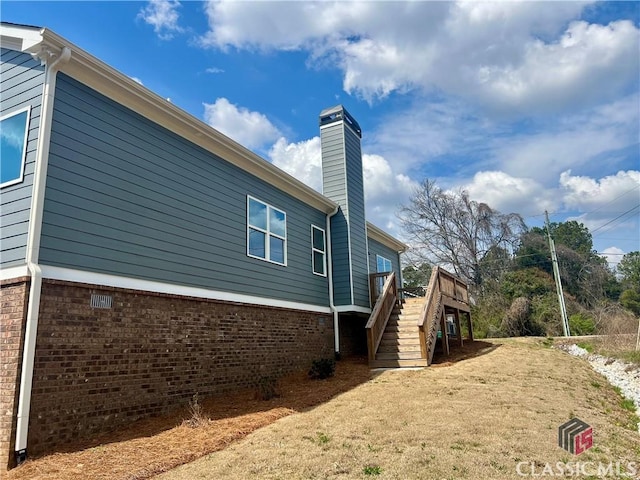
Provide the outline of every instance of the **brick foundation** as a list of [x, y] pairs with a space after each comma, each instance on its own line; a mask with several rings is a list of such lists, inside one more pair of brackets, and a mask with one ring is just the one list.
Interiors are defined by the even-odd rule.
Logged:
[[[52, 451], [55, 447], [71, 440], [114, 429], [142, 417], [160, 414], [187, 402], [196, 391], [202, 396], [253, 386], [263, 376], [280, 376], [295, 370], [308, 369], [312, 360], [333, 355], [333, 327], [331, 315], [229, 303], [56, 281], [44, 280], [42, 290], [29, 429], [28, 450], [30, 456]], [[92, 293], [112, 296], [112, 308], [92, 308], [89, 301]], [[15, 377], [15, 368], [9, 373]]]
[[29, 278], [18, 278], [10, 280], [3, 281], [0, 290], [0, 431], [0, 471], [14, 466], [14, 453], [18, 390], [24, 335], [29, 289]]

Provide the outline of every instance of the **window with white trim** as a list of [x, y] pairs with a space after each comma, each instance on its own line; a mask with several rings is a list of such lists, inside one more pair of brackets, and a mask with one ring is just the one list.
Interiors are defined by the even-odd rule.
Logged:
[[326, 276], [326, 239], [325, 230], [313, 225], [311, 226], [312, 234], [312, 266], [314, 275]]
[[392, 270], [392, 265], [390, 260], [386, 258], [376, 254], [377, 272], [378, 273], [391, 272]]
[[26, 152], [26, 148], [28, 133], [28, 127], [30, 112], [30, 106], [9, 114], [0, 118], [0, 188], [19, 183], [23, 181]]
[[287, 257], [286, 252], [286, 213], [268, 204], [249, 196], [247, 198], [247, 255], [251, 257], [260, 259], [281, 265], [286, 265], [286, 261]]

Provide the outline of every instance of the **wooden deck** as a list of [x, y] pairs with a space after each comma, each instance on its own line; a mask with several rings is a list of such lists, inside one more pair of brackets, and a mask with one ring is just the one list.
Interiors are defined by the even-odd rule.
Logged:
[[[369, 363], [372, 368], [421, 367], [431, 365], [437, 344], [445, 355], [449, 355], [453, 343], [462, 347], [464, 340], [461, 317], [466, 316], [466, 341], [473, 340], [468, 290], [468, 286], [458, 278], [438, 267], [434, 267], [429, 284], [424, 291], [425, 297], [400, 298], [395, 283], [395, 274], [375, 274], [371, 275], [372, 290], [377, 298], [372, 315], [367, 325], [367, 333], [369, 353]], [[376, 290], [382, 275], [386, 275], [384, 286], [378, 294]]]

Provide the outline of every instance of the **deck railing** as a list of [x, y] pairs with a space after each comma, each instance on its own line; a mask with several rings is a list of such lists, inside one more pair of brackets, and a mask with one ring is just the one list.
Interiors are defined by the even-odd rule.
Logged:
[[[366, 327], [368, 350], [368, 357], [371, 364], [375, 359], [376, 353], [386, 327], [390, 315], [398, 301], [398, 293], [395, 272], [382, 274], [373, 274], [371, 277], [372, 284], [378, 284], [378, 278], [385, 278], [383, 285], [375, 303], [374, 307]], [[372, 288], [372, 295], [375, 289]]]
[[445, 297], [449, 297], [457, 302], [469, 305], [468, 285], [450, 273], [438, 267], [433, 267], [428, 287], [426, 291], [425, 302], [418, 322], [418, 326], [420, 334], [421, 352], [423, 358], [427, 359], [427, 363], [431, 364], [436, 344], [438, 328], [441, 324], [444, 313]]

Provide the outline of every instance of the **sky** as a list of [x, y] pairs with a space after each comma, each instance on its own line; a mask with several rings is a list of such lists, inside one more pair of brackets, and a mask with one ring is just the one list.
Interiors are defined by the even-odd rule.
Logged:
[[575, 220], [590, 228], [596, 252], [606, 255], [612, 266], [626, 253], [640, 248], [640, 2], [444, 2], [252, 2], [155, 0], [147, 2], [22, 2], [3, 0], [0, 6], [1, 21], [47, 27], [248, 148], [315, 189], [322, 191], [318, 115], [324, 109], [341, 103], [361, 125], [367, 217], [373, 223], [402, 238], [397, 212], [420, 183], [428, 178], [445, 190], [465, 189], [473, 200], [486, 203], [502, 213], [520, 213], [529, 227], [542, 226], [546, 209], [552, 222]]

